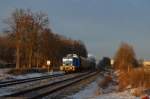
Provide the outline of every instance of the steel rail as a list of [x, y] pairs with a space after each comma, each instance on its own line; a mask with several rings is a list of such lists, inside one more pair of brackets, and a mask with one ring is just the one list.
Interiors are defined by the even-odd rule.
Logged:
[[40, 86], [34, 88], [30, 88], [19, 92], [13, 93], [9, 95], [5, 95], [4, 97], [23, 97], [29, 99], [36, 99], [41, 98], [45, 96], [55, 92], [68, 86], [80, 81], [89, 77], [97, 74], [97, 72], [87, 72], [89, 73], [84, 73], [76, 76], [74, 77], [68, 78], [64, 80], [54, 82]]
[[30, 82], [34, 81], [41, 80], [53, 77], [63, 76], [65, 74], [57, 74], [53, 75], [49, 75], [38, 77], [31, 78], [23, 79], [13, 80], [0, 82], [0, 88], [9, 86], [23, 83]]

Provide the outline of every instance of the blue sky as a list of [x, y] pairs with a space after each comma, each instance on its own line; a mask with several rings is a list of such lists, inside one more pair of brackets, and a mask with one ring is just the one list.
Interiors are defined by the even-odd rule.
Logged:
[[150, 0], [1, 0], [0, 3], [0, 31], [3, 31], [2, 30], [5, 26], [2, 22], [2, 20], [7, 18], [15, 8], [28, 8], [32, 10], [33, 11], [41, 11], [47, 13], [49, 17], [50, 23], [50, 27], [53, 31], [54, 32], [59, 34], [64, 35], [73, 39], [81, 40], [86, 44], [88, 51], [94, 55], [98, 58], [103, 58], [101, 57], [106, 56], [113, 57], [119, 45], [122, 41], [131, 44], [134, 48], [138, 58], [147, 59], [145, 60], [150, 60], [150, 44], [149, 46], [150, 38]]

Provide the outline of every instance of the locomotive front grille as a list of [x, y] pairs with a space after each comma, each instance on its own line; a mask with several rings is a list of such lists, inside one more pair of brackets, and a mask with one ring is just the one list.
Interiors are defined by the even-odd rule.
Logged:
[[60, 66], [60, 70], [63, 71], [75, 71], [76, 70], [75, 66]]

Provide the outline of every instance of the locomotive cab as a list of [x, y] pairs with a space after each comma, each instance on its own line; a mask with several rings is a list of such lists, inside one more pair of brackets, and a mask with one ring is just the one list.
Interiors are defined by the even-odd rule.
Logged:
[[80, 62], [79, 57], [75, 54], [68, 54], [66, 58], [65, 56], [62, 60], [62, 64], [63, 63], [61, 67], [60, 65], [60, 70], [63, 71], [75, 71], [79, 68], [80, 64]]
[[81, 71], [85, 71], [90, 70], [90, 71], [95, 69], [95, 62], [90, 59], [79, 56], [76, 54], [68, 54], [67, 56], [62, 59], [62, 66], [60, 66], [60, 70], [63, 71], [68, 72]]

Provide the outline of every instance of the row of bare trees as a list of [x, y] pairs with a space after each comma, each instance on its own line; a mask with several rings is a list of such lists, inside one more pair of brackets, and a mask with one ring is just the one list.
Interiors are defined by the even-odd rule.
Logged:
[[6, 61], [7, 62], [16, 63], [16, 67], [17, 69], [25, 67], [25, 68], [40, 67], [46, 63], [46, 60], [50, 60], [52, 62], [52, 66], [57, 67], [55, 66], [60, 66], [62, 57], [69, 53], [75, 53], [81, 56], [86, 57], [87, 57], [87, 51], [85, 45], [80, 41], [72, 40], [56, 34], [52, 32], [52, 31], [49, 27], [49, 22], [48, 17], [45, 13], [39, 12], [34, 13], [30, 10], [18, 9], [16, 9], [7, 20], [4, 21], [7, 26], [5, 29], [5, 36], [1, 36], [0, 41], [2, 41], [0, 45], [0, 60]]

